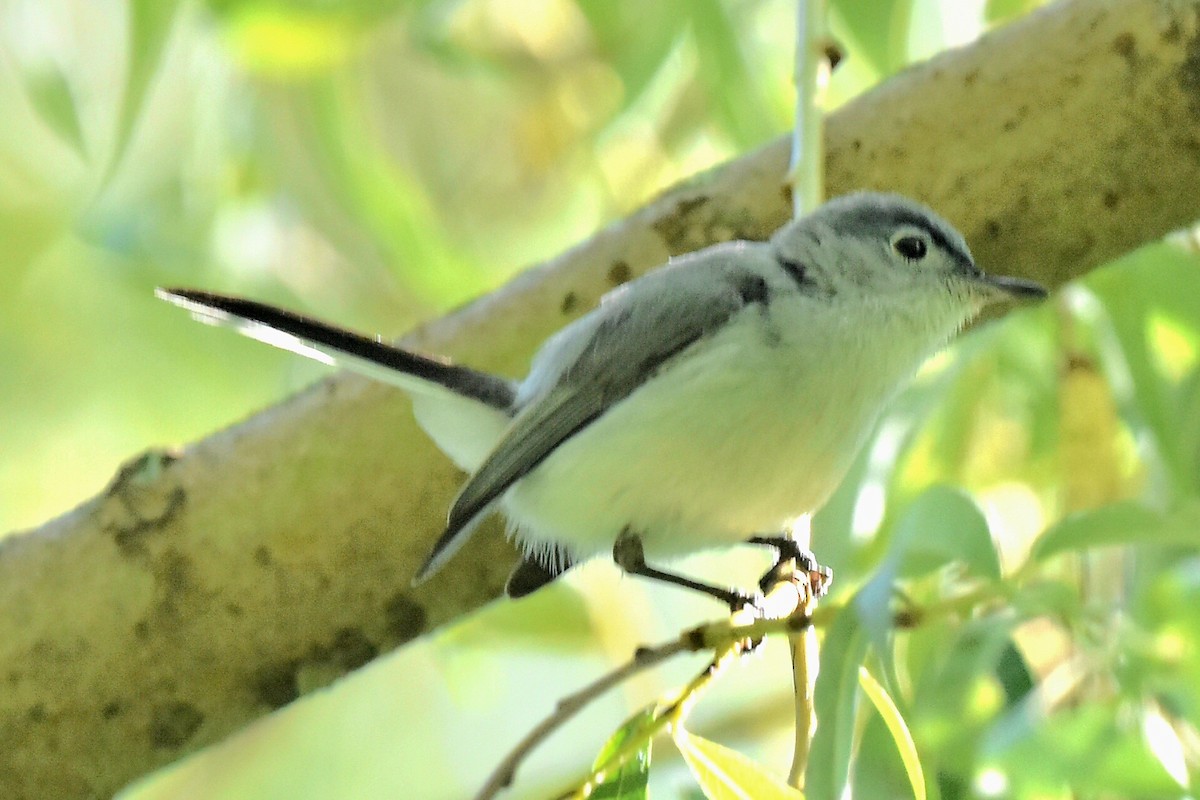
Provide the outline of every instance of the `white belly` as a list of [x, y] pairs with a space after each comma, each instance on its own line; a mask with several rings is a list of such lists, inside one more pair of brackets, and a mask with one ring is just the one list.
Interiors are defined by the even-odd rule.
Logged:
[[723, 329], [695, 355], [679, 360], [561, 446], [503, 497], [502, 508], [517, 527], [517, 539], [533, 554], [551, 554], [559, 550], [577, 560], [608, 551], [626, 526], [642, 538], [648, 558], [662, 558], [741, 541], [754, 534], [780, 532], [798, 517], [819, 507], [838, 485], [887, 399], [919, 363], [918, 357], [888, 358], [862, 340], [861, 331], [831, 322], [826, 341], [764, 343], [777, 336], [759, 316], [750, 314]]

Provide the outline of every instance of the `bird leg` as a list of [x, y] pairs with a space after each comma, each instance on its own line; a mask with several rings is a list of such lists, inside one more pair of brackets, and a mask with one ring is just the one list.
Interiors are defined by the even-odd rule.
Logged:
[[621, 569], [630, 574], [637, 575], [705, 594], [725, 603], [734, 611], [757, 603], [759, 597], [734, 589], [721, 587], [693, 580], [678, 574], [650, 567], [645, 561], [643, 545], [639, 536], [626, 529], [619, 536], [613, 548], [613, 560]]
[[768, 587], [780, 579], [781, 572], [789, 562], [794, 562], [797, 571], [807, 576], [814, 597], [819, 598], [827, 593], [833, 578], [833, 570], [818, 563], [811, 551], [801, 547], [795, 539], [784, 534], [757, 536], [746, 539], [747, 543], [767, 546], [776, 550], [777, 556], [774, 564], [762, 577], [759, 582], [761, 590], [766, 593]]

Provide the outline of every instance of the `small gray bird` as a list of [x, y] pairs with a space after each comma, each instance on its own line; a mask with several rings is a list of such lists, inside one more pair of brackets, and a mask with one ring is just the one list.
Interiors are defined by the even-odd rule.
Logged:
[[605, 295], [599, 307], [563, 328], [541, 346], [525, 379], [518, 382], [420, 356], [271, 306], [193, 290], [164, 288], [157, 293], [205, 321], [230, 325], [246, 335], [398, 386], [412, 395], [416, 420], [445, 453], [471, 475], [449, 510], [448, 525], [415, 580], [420, 582], [443, 566], [494, 508], [502, 509], [525, 556], [507, 585], [510, 596], [526, 595], [584, 559], [611, 551], [622, 538], [636, 541], [635, 557], [617, 560], [631, 572], [674, 577], [646, 566], [641, 554], [653, 561], [752, 539], [763, 543], [824, 503], [842, 479], [885, 404], [928, 357], [991, 301], [1009, 297], [1045, 297], [1044, 288], [1026, 280], [985, 275], [975, 264], [962, 235], [930, 210], [901, 196], [865, 193], [838, 198], [781, 228], [766, 242], [735, 241], [688, 254]]

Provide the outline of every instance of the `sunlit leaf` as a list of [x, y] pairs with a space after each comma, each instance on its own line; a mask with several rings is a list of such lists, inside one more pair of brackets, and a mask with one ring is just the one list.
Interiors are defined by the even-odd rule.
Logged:
[[633, 104], [650, 83], [673, 51], [688, 23], [687, 0], [665, 0], [661, 2], [633, 4], [613, 3], [608, 0], [578, 0], [577, 6], [587, 19], [600, 53], [618, 73], [624, 86], [624, 105]]
[[485, 653], [490, 648], [507, 648], [548, 652], [578, 652], [597, 645], [595, 633], [585, 600], [573, 586], [560, 581], [523, 599], [518, 609], [510, 604], [493, 604], [442, 632], [443, 639], [462, 648], [462, 658], [469, 659], [472, 653]]
[[986, 21], [991, 24], [1003, 23], [1024, 15], [1030, 11], [1045, 4], [1048, 0], [987, 0], [984, 13]]
[[1121, 502], [1091, 511], [1070, 515], [1048, 530], [1036, 543], [1031, 556], [1037, 559], [1045, 559], [1062, 552], [1117, 545], [1127, 546], [1173, 544], [1178, 545], [1200, 545], [1200, 503], [1191, 502], [1165, 515], [1160, 514], [1134, 502]]
[[674, 732], [674, 739], [691, 772], [709, 800], [803, 800], [804, 794], [741, 753], [688, 732], [679, 726]]
[[48, 67], [37, 71], [28, 78], [26, 87], [31, 104], [45, 123], [61, 138], [81, 155], [85, 153], [86, 147], [72, 89], [65, 75], [56, 67]]
[[848, 0], [834, 0], [830, 5], [832, 15], [854, 56], [868, 60], [878, 74], [885, 75], [892, 73], [905, 64], [907, 55], [907, 39], [912, 12], [913, 0], [882, 0], [869, 4]]
[[593, 774], [601, 776], [588, 797], [609, 800], [645, 800], [651, 762], [652, 738], [648, 736], [634, 756], [610, 771], [611, 763], [631, 738], [642, 735], [646, 727], [655, 717], [655, 705], [650, 705], [628, 719], [606, 742], [592, 765]]
[[865, 667], [859, 667], [859, 684], [866, 695], [872, 702], [891, 734], [902, 761], [916, 800], [925, 800], [926, 794], [924, 773], [914, 740], [903, 717], [891, 697]]
[[1127, 719], [1115, 705], [1096, 702], [1088, 705], [1043, 719], [1020, 712], [1028, 724], [1017, 727], [1004, 727], [1004, 737], [993, 738], [983, 757], [988, 767], [1002, 776], [1007, 786], [1006, 797], [1046, 796], [1047, 792], [1069, 789], [1076, 795], [1095, 796], [1161, 798], [1182, 797], [1181, 788], [1151, 751], [1136, 720]]
[[228, 20], [226, 31], [231, 48], [245, 67], [252, 71], [277, 77], [300, 76], [327, 69], [340, 63], [348, 56], [358, 35], [358, 27], [352, 17], [345, 13], [279, 7], [267, 4], [247, 4]]
[[[461, 302], [478, 290], [481, 278], [475, 265], [467, 260], [448, 234], [424, 186], [403, 164], [390, 156], [363, 117], [363, 109], [346, 96], [342, 86], [332, 79], [313, 79], [301, 91], [308, 116], [298, 127], [308, 149], [304, 156], [312, 162], [319, 181], [297, 180], [296, 195], [332, 239], [345, 243], [350, 253], [368, 243], [368, 252], [378, 256], [382, 250], [383, 265], [400, 276], [411, 293], [444, 303]], [[335, 200], [340, 213], [329, 219], [330, 199]]]
[[817, 682], [814, 702], [818, 725], [813, 739], [805, 781], [805, 791], [810, 800], [836, 800], [841, 797], [848, 781], [850, 764], [855, 744], [855, 721], [858, 704], [858, 673], [868, 648], [866, 633], [853, 607], [848, 607], [836, 619], [823, 640], [820, 655], [820, 670]]
[[923, 574], [957, 560], [965, 564], [973, 575], [996, 580], [1000, 577], [1000, 564], [987, 522], [974, 502], [964, 492], [945, 486], [934, 486], [922, 493], [906, 510], [897, 525], [893, 548], [900, 565], [900, 575], [906, 577]]
[[778, 130], [758, 89], [756, 77], [752, 75], [740, 42], [738, 32], [733, 23], [737, 11], [716, 0], [693, 0], [688, 5], [692, 32], [696, 39], [699, 62], [699, 75], [711, 100], [707, 108], [740, 147], [747, 148], [766, 140]]
[[177, 0], [130, 0], [128, 5], [130, 42], [128, 50], [129, 60], [114, 149], [109, 164], [109, 174], [119, 165], [129, 145], [136, 122], [141, 114], [146, 97], [157, 70], [180, 4]]
[[1064, 507], [1068, 511], [1094, 508], [1117, 501], [1125, 494], [1122, 478], [1123, 466], [1118, 447], [1120, 426], [1111, 388], [1091, 359], [1073, 357], [1060, 377], [1060, 493]]
[[1085, 317], [1095, 331], [1104, 370], [1110, 380], [1123, 417], [1129, 421], [1137, 435], [1153, 443], [1148, 455], [1161, 460], [1166, 478], [1174, 491], [1192, 493], [1200, 489], [1200, 454], [1181, 426], [1189, 419], [1183, 412], [1184, 399], [1173, 376], [1163, 374], [1152, 319], [1170, 319], [1180, 335], [1192, 339], [1200, 328], [1200, 293], [1183, 288], [1193, 285], [1200, 255], [1186, 251], [1171, 243], [1161, 243], [1141, 248], [1105, 269], [1090, 274], [1085, 285], [1094, 290], [1104, 307], [1098, 311], [1091, 309]]

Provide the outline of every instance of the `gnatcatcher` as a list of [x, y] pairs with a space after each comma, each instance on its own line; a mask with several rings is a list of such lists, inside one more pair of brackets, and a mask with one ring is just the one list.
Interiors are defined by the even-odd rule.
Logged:
[[885, 404], [930, 354], [943, 345], [989, 302], [1007, 297], [1045, 297], [1046, 290], [1032, 281], [983, 274], [960, 234], [928, 208], [900, 196], [864, 192], [836, 199], [781, 228], [766, 242], [735, 241], [693, 252], [606, 294], [599, 307], [563, 328], [541, 346], [525, 379], [518, 382], [428, 358], [264, 304], [187, 289], [160, 289], [157, 295], [190, 311], [201, 321], [230, 325], [246, 335], [395, 385], [410, 393], [421, 428], [470, 476], [450, 508], [447, 527], [414, 580], [422, 581], [442, 567], [494, 507], [502, 508], [525, 555], [507, 584], [510, 596], [526, 595], [582, 560], [611, 551], [622, 537], [635, 537], [651, 560], [754, 539], [762, 543], [823, 504], [842, 479]]

